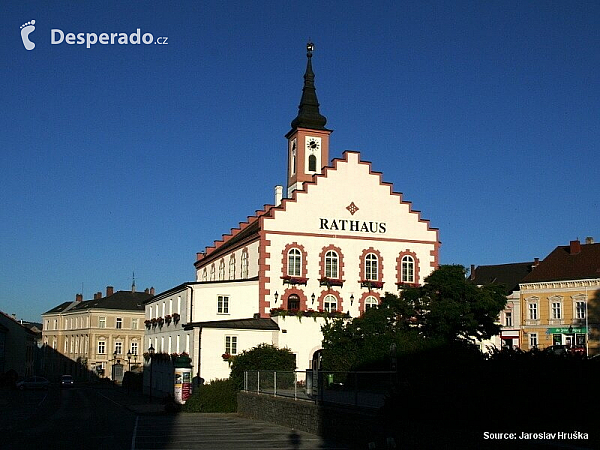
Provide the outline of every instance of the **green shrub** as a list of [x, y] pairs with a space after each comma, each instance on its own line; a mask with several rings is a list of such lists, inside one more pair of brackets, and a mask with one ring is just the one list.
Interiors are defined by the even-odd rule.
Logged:
[[[293, 371], [296, 367], [296, 361], [295, 356], [290, 349], [286, 348], [281, 349], [269, 344], [261, 344], [256, 347], [245, 351], [235, 357], [231, 366], [231, 371], [230, 378], [234, 383], [236, 388], [239, 390], [243, 389], [244, 371]], [[292, 379], [294, 375], [290, 375]]]
[[215, 380], [208, 384], [199, 386], [196, 390], [183, 406], [181, 411], [188, 412], [219, 413], [228, 413], [237, 411], [237, 392], [233, 382], [229, 379], [223, 379], [219, 380]]

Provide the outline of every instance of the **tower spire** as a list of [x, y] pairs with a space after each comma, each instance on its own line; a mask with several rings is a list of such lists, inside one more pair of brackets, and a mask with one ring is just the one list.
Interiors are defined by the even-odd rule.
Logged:
[[314, 49], [314, 45], [310, 40], [307, 44], [307, 64], [304, 76], [304, 83], [301, 100], [298, 109], [299, 111], [297, 116], [291, 123], [292, 130], [299, 127], [320, 130], [325, 130], [325, 125], [327, 121], [326, 117], [320, 114], [318, 101], [314, 82], [315, 76], [312, 67], [312, 56]]

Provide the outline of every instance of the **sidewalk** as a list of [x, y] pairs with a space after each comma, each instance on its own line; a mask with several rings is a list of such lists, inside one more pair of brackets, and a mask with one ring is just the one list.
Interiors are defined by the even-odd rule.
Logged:
[[98, 394], [119, 405], [139, 415], [149, 415], [166, 414], [165, 409], [165, 405], [162, 399], [156, 398], [151, 399], [147, 396], [138, 391], [127, 389], [117, 385], [109, 385], [93, 384], [92, 387], [96, 390]]

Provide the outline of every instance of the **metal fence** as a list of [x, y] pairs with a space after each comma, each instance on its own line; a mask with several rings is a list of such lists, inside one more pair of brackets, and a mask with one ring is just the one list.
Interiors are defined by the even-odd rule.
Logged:
[[[307, 387], [307, 371], [266, 371], [246, 371], [244, 374], [244, 389], [245, 391], [304, 400], [313, 400], [312, 393]], [[308, 376], [310, 378], [309, 385], [312, 380], [312, 376]]]
[[386, 398], [394, 388], [397, 378], [397, 371], [356, 371], [348, 372], [314, 371], [309, 369], [305, 371], [246, 371], [244, 377], [244, 391], [310, 401], [348, 405], [371, 408], [379, 408], [383, 406]]

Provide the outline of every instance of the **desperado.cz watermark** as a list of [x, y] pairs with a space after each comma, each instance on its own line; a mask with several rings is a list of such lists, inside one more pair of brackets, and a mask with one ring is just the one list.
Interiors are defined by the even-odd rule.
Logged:
[[[140, 28], [137, 28], [135, 32], [131, 33], [117, 32], [105, 32], [101, 33], [79, 32], [78, 33], [70, 32], [65, 33], [62, 29], [51, 29], [51, 38], [50, 43], [53, 45], [65, 44], [70, 45], [85, 45], [88, 49], [97, 44], [104, 45], [139, 45], [143, 44], [147, 45], [151, 44], [168, 45], [168, 37], [164, 36], [160, 36], [155, 39], [153, 34], [148, 32], [142, 33]], [[21, 35], [24, 47], [28, 50], [34, 50], [35, 44], [30, 38], [31, 33], [36, 29], [35, 25], [36, 21], [32, 20], [22, 25], [21, 26]]]
[[51, 44], [55, 45], [64, 43], [72, 45], [78, 44], [79, 45], [85, 44], [87, 48], [98, 43], [102, 45], [126, 45], [153, 44], [168, 45], [168, 37], [159, 37], [155, 39], [152, 33], [146, 33], [142, 34], [139, 27], [136, 31], [130, 34], [113, 32], [96, 34], [96, 33], [65, 33], [59, 29], [51, 29]]

